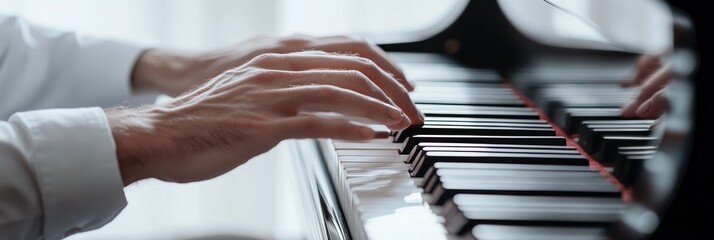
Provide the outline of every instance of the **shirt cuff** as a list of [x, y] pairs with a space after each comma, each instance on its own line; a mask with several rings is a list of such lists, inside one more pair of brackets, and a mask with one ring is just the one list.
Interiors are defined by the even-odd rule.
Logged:
[[31, 156], [28, 160], [35, 172], [44, 210], [44, 238], [49, 239], [63, 238], [72, 234], [101, 227], [113, 219], [127, 204], [123, 189], [123, 183], [120, 175], [113, 138], [104, 111], [100, 108], [82, 108], [78, 109], [55, 109], [18, 113], [9, 119], [29, 134]]

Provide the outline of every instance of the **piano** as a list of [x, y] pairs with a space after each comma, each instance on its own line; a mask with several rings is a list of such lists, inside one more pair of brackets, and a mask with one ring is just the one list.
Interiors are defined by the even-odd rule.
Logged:
[[[416, 87], [411, 96], [426, 117], [425, 124], [394, 132], [382, 129], [390, 137], [364, 141], [346, 141], [326, 139], [294, 141], [292, 150], [298, 157], [297, 169], [309, 225], [308, 239], [609, 239], [664, 239], [660, 232], [671, 232], [667, 217], [678, 210], [672, 204], [686, 173], [692, 141], [693, 109], [692, 97], [694, 85], [690, 78], [695, 61], [695, 54], [686, 18], [675, 10], [664, 28], [672, 31], [669, 58], [675, 78], [668, 88], [669, 111], [657, 119], [631, 119], [620, 116], [620, 108], [638, 93], [638, 87], [623, 87], [620, 82], [632, 74], [634, 61], [639, 54], [637, 45], [602, 31], [608, 41], [590, 42], [583, 47], [572, 41], [562, 41], [559, 46], [540, 39], [522, 28], [523, 21], [513, 19], [521, 9], [508, 9], [515, 4], [529, 4], [596, 25], [598, 19], [586, 18], [561, 5], [563, 1], [468, 1], [452, 23], [439, 32], [425, 39], [380, 45], [400, 64]], [[657, 1], [644, 1], [661, 7], [664, 3]], [[642, 45], [652, 44], [641, 38]]]

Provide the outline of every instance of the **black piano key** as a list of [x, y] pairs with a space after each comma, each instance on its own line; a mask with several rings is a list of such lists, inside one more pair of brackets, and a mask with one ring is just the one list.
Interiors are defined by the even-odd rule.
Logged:
[[521, 145], [527, 147], [518, 147], [518, 145], [512, 145], [512, 147], [508, 147], [496, 146], [499, 144], [490, 144], [493, 146], [425, 146], [419, 143], [411, 152], [404, 163], [411, 163], [416, 159], [421, 157], [425, 151], [442, 151], [465, 152], [490, 152], [513, 153], [534, 153], [557, 154], [569, 154], [576, 155], [580, 153], [574, 148], [562, 148], [558, 149], [546, 148], [536, 148], [528, 147], [534, 145]]
[[534, 112], [518, 112], [496, 111], [463, 111], [457, 112], [445, 110], [436, 110], [432, 111], [422, 111], [427, 116], [455, 117], [466, 117], [489, 118], [511, 118], [534, 119], [539, 119], [538, 113]]
[[[586, 122], [582, 123], [578, 131], [578, 138], [588, 138], [592, 132], [593, 129], [603, 129], [602, 131], [609, 131], [604, 129], [650, 129], [651, 125], [645, 124], [591, 124]], [[610, 132], [614, 130], [609, 130]]]
[[564, 240], [609, 240], [605, 227], [557, 227], [535, 226], [492, 225], [488, 224], [482, 224], [474, 227], [471, 232], [467, 237], [474, 240], [492, 240], [521, 239]]
[[580, 155], [554, 154], [535, 154], [513, 153], [499, 153], [477, 152], [425, 152], [421, 158], [417, 159], [412, 163], [410, 168], [411, 176], [416, 177], [422, 177], [429, 168], [433, 166], [435, 162], [465, 162], [488, 163], [523, 164], [539, 164], [562, 165], [578, 165], [585, 166], [589, 165], [588, 159]]
[[600, 147], [593, 155], [597, 161], [607, 164], [609, 163], [613, 163], [615, 159], [614, 159], [619, 150], [618, 148], [622, 147], [631, 146], [642, 146], [657, 145], [655, 143], [659, 138], [655, 137], [629, 136], [603, 136], [603, 142]]
[[619, 152], [615, 159], [612, 175], [620, 181], [623, 185], [628, 186], [632, 186], [635, 180], [639, 175], [646, 161], [651, 158], [657, 152], [653, 150], [644, 150], [646, 151], [626, 152]]
[[421, 104], [420, 104], [416, 105], [426, 116], [430, 117], [434, 116], [439, 117], [460, 117], [483, 118], [497, 118], [520, 119], [539, 119], [539, 114], [532, 109], [523, 107], [506, 107], [484, 106], [474, 106], [452, 105]]
[[458, 122], [477, 122], [500, 123], [513, 123], [536, 124], [548, 124], [547, 121], [540, 119], [519, 119], [497, 118], [485, 118], [463, 117], [446, 117], [430, 116], [425, 117], [425, 122], [437, 121]]
[[476, 122], [454, 121], [433, 120], [425, 121], [424, 125], [429, 125], [452, 126], [478, 126], [501, 127], [515, 127], [536, 128], [552, 128], [551, 124], [545, 123], [520, 123], [504, 122], [488, 121]]
[[575, 150], [576, 148], [571, 146], [565, 145], [545, 145], [523, 144], [502, 144], [480, 143], [465, 143], [443, 142], [421, 142], [413, 149], [420, 150], [425, 147], [463, 147], [467, 148], [471, 147], [482, 148], [507, 148], [530, 149], [541, 149], [564, 150]]
[[611, 108], [564, 108], [559, 111], [554, 117], [554, 121], [568, 134], [572, 134], [579, 130], [580, 126], [583, 121], [590, 120], [621, 120], [626, 119], [621, 116], [621, 111], [619, 108], [615, 109]]
[[450, 98], [436, 99], [417, 95], [412, 97], [413, 102], [419, 104], [440, 104], [463, 105], [468, 105], [491, 106], [502, 106], [517, 107], [521, 107], [525, 106], [524, 101], [517, 99], [483, 99], [461, 98]]
[[599, 172], [594, 170], [588, 171], [569, 171], [547, 170], [512, 170], [500, 169], [496, 170], [492, 169], [437, 169], [433, 174], [425, 175], [422, 182], [426, 182], [423, 187], [424, 193], [431, 193], [433, 189], [443, 176], [444, 177], [454, 180], [461, 179], [470, 179], [486, 177], [500, 177], [507, 181], [516, 178], [536, 178], [540, 180], [548, 179], [553, 180], [573, 182], [582, 181], [591, 181], [590, 178], [604, 179], [603, 177]]
[[[549, 197], [494, 195], [470, 194], [458, 194], [445, 207], [445, 226], [449, 233], [459, 235], [469, 232], [473, 228], [495, 224], [502, 225], [539, 227], [556, 227], [560, 228], [569, 227], [594, 227], [598, 228], [609, 226], [617, 220], [624, 206], [619, 199], [576, 197]], [[523, 239], [535, 239], [533, 235]], [[569, 232], [572, 234], [577, 232]]]
[[648, 128], [597, 128], [595, 129], [587, 128], [587, 130], [581, 132], [578, 142], [583, 147], [585, 151], [592, 154], [600, 147], [602, 143], [605, 136], [647, 136], [651, 134], [651, 130]]
[[565, 138], [558, 136], [495, 136], [473, 135], [415, 135], [407, 138], [404, 142], [399, 152], [402, 154], [409, 154], [416, 145], [422, 142], [458, 143], [479, 143], [502, 144], [515, 144], [538, 145], [545, 145], [564, 146], [566, 143]]
[[505, 179], [501, 179], [502, 182], [492, 179], [485, 178], [480, 180], [451, 180], [447, 178], [443, 178], [438, 181], [432, 192], [430, 203], [436, 205], [442, 205], [456, 194], [462, 193], [467, 194], [494, 194], [511, 195], [534, 196], [566, 196], [589, 197], [619, 198], [621, 195], [619, 189], [603, 178], [597, 179], [592, 179], [591, 183], [559, 181], [552, 181], [533, 178], [529, 179], [525, 178], [512, 181]]
[[626, 119], [622, 120], [591, 120], [583, 121], [582, 124], [589, 125], [641, 125], [652, 126], [656, 121], [657, 120], [645, 119]]
[[403, 142], [407, 137], [419, 134], [420, 135], [448, 135], [453, 134], [476, 135], [493, 135], [538, 136], [555, 136], [555, 130], [548, 128], [536, 128], [514, 127], [480, 126], [452, 126], [430, 125], [425, 125], [423, 126], [413, 126], [398, 132], [393, 142]]
[[587, 101], [567, 102], [559, 101], [551, 100], [553, 101], [548, 101], [543, 105], [538, 105], [543, 107], [541, 108], [545, 114], [550, 117], [555, 117], [558, 113], [558, 109], [567, 108], [617, 108], [622, 106], [627, 103], [630, 99], [624, 100], [617, 99], [614, 101], [607, 101], [593, 102]]
[[533, 171], [567, 171], [571, 172], [576, 171], [597, 171], [587, 166], [563, 165], [546, 165], [524, 164], [504, 164], [482, 163], [473, 163], [451, 162], [437, 162], [424, 174], [421, 187], [424, 187], [434, 176], [437, 170], [442, 169], [454, 169], [467, 170], [471, 169], [478, 170], [510, 170]]

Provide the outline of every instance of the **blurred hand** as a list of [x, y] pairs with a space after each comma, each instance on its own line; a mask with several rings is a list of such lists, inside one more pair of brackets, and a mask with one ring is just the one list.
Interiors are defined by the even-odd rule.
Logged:
[[663, 114], [667, 109], [667, 100], [664, 93], [666, 87], [671, 80], [671, 76], [668, 66], [662, 64], [657, 56], [643, 56], [638, 59], [637, 66], [637, 71], [634, 78], [624, 83], [627, 86], [641, 85], [641, 90], [637, 97], [631, 102], [624, 106], [622, 115], [625, 117], [636, 117], [650, 119], [657, 118]]
[[361, 38], [345, 36], [321, 37], [311, 37], [303, 35], [295, 35], [288, 37], [260, 37], [223, 49], [198, 54], [194, 54], [158, 49], [152, 49], [145, 52], [138, 60], [132, 76], [133, 87], [137, 90], [153, 90], [174, 96], [185, 92], [193, 86], [200, 84], [227, 70], [244, 64], [258, 55], [266, 53], [286, 53], [309, 50], [317, 50], [334, 53], [353, 54], [369, 59], [400, 82], [409, 91], [413, 90], [413, 86], [406, 80], [404, 74], [389, 58], [386, 53], [377, 46]]
[[220, 175], [246, 162], [251, 158], [268, 150], [284, 139], [299, 138], [327, 138], [361, 140], [373, 138], [376, 134], [371, 128], [347, 120], [320, 118], [312, 113], [319, 112], [338, 112], [348, 116], [366, 118], [395, 130], [405, 128], [411, 124], [407, 115], [419, 119], [416, 109], [405, 89], [396, 78], [369, 59], [350, 55], [339, 55], [322, 52], [312, 51], [286, 54], [262, 54], [239, 67], [226, 71], [193, 90], [176, 98], [169, 103], [141, 108], [109, 109], [107, 115], [117, 147], [117, 154], [124, 185], [146, 178], [158, 178], [166, 181], [185, 182], [204, 180]]

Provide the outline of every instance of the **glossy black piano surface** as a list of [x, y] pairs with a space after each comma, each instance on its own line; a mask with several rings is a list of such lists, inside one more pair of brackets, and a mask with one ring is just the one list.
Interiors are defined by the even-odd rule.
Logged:
[[[497, 1], [471, 1], [457, 20], [443, 31], [428, 39], [414, 42], [382, 45], [401, 65], [416, 87], [411, 96], [426, 116], [426, 124], [391, 133], [391, 138], [362, 142], [324, 140], [300, 143], [304, 171], [311, 185], [309, 196], [318, 215], [315, 222], [323, 232], [312, 237], [325, 239], [667, 239], [672, 237], [672, 227], [683, 224], [667, 217], [682, 218], [671, 213], [681, 206], [679, 187], [688, 172], [691, 138], [693, 85], [688, 73], [683, 73], [670, 85], [670, 112], [658, 119], [628, 119], [620, 116], [620, 106], [636, 95], [639, 89], [622, 87], [620, 81], [630, 75], [635, 54], [618, 51], [588, 50], [545, 46], [530, 40], [513, 27], [500, 10]], [[673, 52], [693, 50], [693, 46], [677, 38]]]

